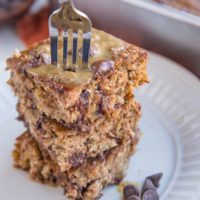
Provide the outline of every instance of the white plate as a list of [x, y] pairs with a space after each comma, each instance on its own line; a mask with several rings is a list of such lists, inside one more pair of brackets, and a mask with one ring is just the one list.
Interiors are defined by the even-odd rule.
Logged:
[[[125, 180], [134, 181], [141, 185], [145, 177], [157, 172], [163, 172], [164, 174], [159, 191], [162, 200], [200, 200], [200, 102], [200, 84], [199, 80], [187, 71], [183, 69], [173, 62], [166, 59], [160, 56], [150, 53], [150, 62], [148, 67], [150, 76], [151, 84], [141, 88], [137, 92], [137, 97], [142, 104], [143, 112], [143, 117], [141, 121], [140, 126], [143, 132], [143, 136], [139, 145], [138, 151], [131, 161], [128, 172]], [[12, 163], [11, 152], [13, 148], [15, 138], [24, 130], [22, 124], [16, 121], [15, 100], [11, 91], [5, 82], [8, 77], [8, 73], [1, 71], [0, 78], [0, 127], [1, 131], [0, 148], [0, 199], [5, 200], [36, 200], [64, 200], [65, 198], [62, 194], [62, 190], [49, 187], [30, 181], [26, 173], [12, 167]], [[120, 194], [116, 191], [116, 186], [105, 188], [102, 200], [120, 199]]]

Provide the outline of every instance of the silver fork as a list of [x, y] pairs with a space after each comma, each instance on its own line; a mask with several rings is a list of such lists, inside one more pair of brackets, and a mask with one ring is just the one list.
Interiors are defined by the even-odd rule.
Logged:
[[72, 65], [76, 65], [77, 61], [78, 49], [78, 39], [82, 38], [83, 42], [82, 47], [82, 65], [84, 66], [88, 66], [89, 58], [90, 44], [91, 38], [92, 24], [90, 20], [87, 15], [76, 9], [74, 5], [72, 0], [59, 0], [61, 7], [57, 10], [52, 13], [49, 19], [49, 32], [50, 38], [51, 58], [51, 62], [54, 66], [58, 64], [58, 39], [59, 35], [62, 35], [63, 41], [63, 68], [65, 69], [69, 69], [73, 66], [69, 66], [68, 56], [69, 44], [69, 37], [71, 34], [72, 40]]

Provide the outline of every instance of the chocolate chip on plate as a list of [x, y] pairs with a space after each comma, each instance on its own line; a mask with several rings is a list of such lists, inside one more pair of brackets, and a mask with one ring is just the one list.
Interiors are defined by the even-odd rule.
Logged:
[[149, 176], [146, 178], [142, 188], [141, 193], [135, 186], [131, 185], [126, 185], [123, 190], [123, 195], [125, 200], [159, 200], [159, 195], [157, 191], [158, 186], [159, 188], [159, 183], [163, 175], [163, 173], [159, 173]]
[[127, 200], [140, 200], [140, 197], [135, 195], [132, 195], [128, 197]]
[[143, 193], [147, 190], [151, 189], [152, 190], [156, 190], [156, 188], [151, 179], [146, 178], [142, 188], [142, 193]]
[[152, 189], [148, 189], [150, 190], [146, 190], [142, 195], [142, 200], [159, 200], [159, 196], [156, 190]]
[[163, 175], [163, 173], [159, 173], [152, 175], [146, 178], [149, 179], [153, 182], [153, 183], [156, 188], [160, 187], [159, 186], [159, 183]]
[[135, 196], [139, 196], [139, 191], [135, 186], [131, 185], [126, 185], [123, 190], [123, 194], [125, 199], [128, 200], [128, 198], [130, 200], [129, 197], [134, 195]]

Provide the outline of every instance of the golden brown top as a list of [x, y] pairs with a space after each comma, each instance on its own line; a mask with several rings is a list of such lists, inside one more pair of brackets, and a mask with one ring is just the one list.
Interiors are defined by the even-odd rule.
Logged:
[[[60, 82], [65, 84], [76, 85], [82, 84], [86, 82], [91, 78], [94, 71], [100, 68], [101, 71], [104, 72], [113, 68], [114, 67], [114, 63], [112, 60], [113, 55], [120, 51], [124, 49], [125, 43], [121, 40], [110, 35], [104, 32], [93, 29], [93, 32], [90, 53], [90, 60], [88, 68], [81, 67], [81, 51], [82, 49], [79, 43], [78, 61], [78, 65], [74, 71], [69, 71], [63, 70], [62, 65], [55, 66], [50, 64], [50, 48], [49, 44], [45, 43], [39, 46], [35, 49], [37, 53], [41, 55], [44, 62], [45, 63], [35, 67], [28, 67], [27, 72], [35, 76], [41, 76], [55, 81]], [[62, 63], [62, 43], [60, 40], [58, 51], [58, 59], [59, 63]], [[69, 47], [69, 54], [68, 59], [70, 60], [72, 59], [70, 53], [72, 47]]]

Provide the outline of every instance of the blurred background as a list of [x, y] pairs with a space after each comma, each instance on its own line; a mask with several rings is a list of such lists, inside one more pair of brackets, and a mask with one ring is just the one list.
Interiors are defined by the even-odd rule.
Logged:
[[[123, 39], [128, 42], [133, 43], [146, 49], [163, 55], [179, 63], [200, 77], [200, 0], [74, 0], [76, 7], [84, 12], [91, 18], [94, 27], [104, 30]], [[48, 18], [51, 12], [59, 6], [57, 0], [0, 0], [0, 61], [1, 65], [5, 66], [5, 59], [13, 54], [15, 48], [21, 50], [34, 43], [48, 37]]]

